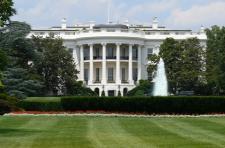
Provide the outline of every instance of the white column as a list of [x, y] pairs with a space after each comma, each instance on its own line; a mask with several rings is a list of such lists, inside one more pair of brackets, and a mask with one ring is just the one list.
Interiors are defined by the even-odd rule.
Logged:
[[141, 45], [138, 45], [138, 83], [140, 79], [141, 81], [141, 65], [142, 67], [141, 63], [142, 59], [141, 58]]
[[93, 72], [94, 74], [93, 67], [93, 44], [91, 44], [89, 45], [90, 49], [90, 55], [89, 68], [89, 85], [93, 83]]
[[116, 46], [117, 46], [116, 51], [116, 84], [121, 84], [120, 69], [120, 48], [121, 44], [117, 43]]
[[128, 75], [129, 84], [134, 84], [133, 77], [133, 62], [132, 55], [133, 57], [132, 53], [132, 49], [133, 45], [131, 43], [129, 46], [129, 69], [128, 67], [129, 77]]
[[106, 84], [106, 43], [103, 43], [102, 46], [102, 83], [103, 85]]
[[83, 53], [84, 49], [83, 45], [81, 45], [80, 48], [80, 80], [83, 81], [84, 81], [84, 51]]

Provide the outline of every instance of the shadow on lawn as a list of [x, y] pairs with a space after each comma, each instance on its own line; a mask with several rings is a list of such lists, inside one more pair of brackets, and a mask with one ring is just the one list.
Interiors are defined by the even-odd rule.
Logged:
[[37, 134], [42, 132], [44, 132], [40, 130], [36, 130], [30, 129], [31, 130], [27, 129], [21, 129], [7, 128], [0, 128], [0, 136], [27, 136]]

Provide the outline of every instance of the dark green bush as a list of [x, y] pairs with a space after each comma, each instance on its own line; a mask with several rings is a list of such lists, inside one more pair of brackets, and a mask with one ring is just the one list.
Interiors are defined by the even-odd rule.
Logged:
[[27, 111], [62, 111], [61, 104], [60, 102], [51, 102], [45, 101], [47, 102], [39, 101], [41, 102], [31, 101], [20, 101], [18, 105], [20, 107]]
[[3, 100], [0, 100], [0, 115], [2, 115], [6, 113], [8, 113], [12, 111], [12, 109], [10, 105], [7, 101]]
[[225, 97], [185, 97], [182, 96], [178, 97], [65, 97], [61, 99], [62, 106], [63, 110], [67, 111], [88, 110], [98, 111], [99, 110], [111, 112], [128, 112], [137, 113], [160, 114], [200, 114], [221, 113], [225, 113]]
[[17, 98], [6, 95], [8, 94], [1, 93], [0, 96], [0, 115], [5, 114], [3, 113], [8, 113], [12, 111], [15, 111], [20, 110], [16, 105], [19, 100]]

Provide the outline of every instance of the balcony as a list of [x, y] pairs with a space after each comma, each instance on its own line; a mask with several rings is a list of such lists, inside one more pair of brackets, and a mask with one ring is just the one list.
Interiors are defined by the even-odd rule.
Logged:
[[116, 59], [116, 56], [106, 56], [106, 59]]
[[132, 59], [133, 60], [137, 60], [139, 58], [137, 56], [133, 56]]
[[115, 83], [115, 81], [113, 80], [108, 80], [107, 83]]
[[121, 84], [122, 83], [128, 84], [128, 80], [121, 80]]
[[102, 56], [93, 56], [93, 59], [96, 60], [101, 60], [102, 58]]
[[89, 56], [85, 56], [84, 59], [85, 60], [90, 60], [90, 57]]
[[123, 60], [128, 60], [129, 58], [129, 56], [121, 56], [120, 59]]

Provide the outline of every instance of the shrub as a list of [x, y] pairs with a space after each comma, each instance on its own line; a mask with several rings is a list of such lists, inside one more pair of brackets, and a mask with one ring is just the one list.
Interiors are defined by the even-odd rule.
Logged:
[[102, 91], [101, 96], [104, 97], [105, 97], [105, 91]]
[[152, 83], [147, 80], [140, 80], [139, 83], [139, 85], [133, 89], [128, 92], [127, 96], [146, 96], [146, 95], [150, 96], [152, 94], [153, 88], [153, 83]]
[[0, 96], [0, 115], [5, 114], [3, 113], [8, 113], [8, 112], [20, 110], [16, 105], [19, 100], [17, 98], [9, 96], [3, 93], [1, 93]]
[[24, 101], [20, 101], [18, 105], [20, 107], [27, 111], [62, 111], [61, 104], [60, 102], [43, 101], [38, 102], [36, 101], [28, 101], [22, 100]]
[[121, 91], [118, 91], [118, 97], [121, 97]]
[[0, 115], [4, 115], [2, 114], [8, 113], [12, 111], [10, 104], [6, 101], [4, 100], [0, 100]]
[[198, 114], [221, 113], [225, 113], [225, 97], [179, 97], [122, 97], [124, 98], [118, 97], [65, 97], [61, 99], [62, 106], [63, 110], [68, 111], [87, 110], [91, 110], [95, 111], [100, 110], [112, 112], [126, 112], [137, 113], [160, 114]]

